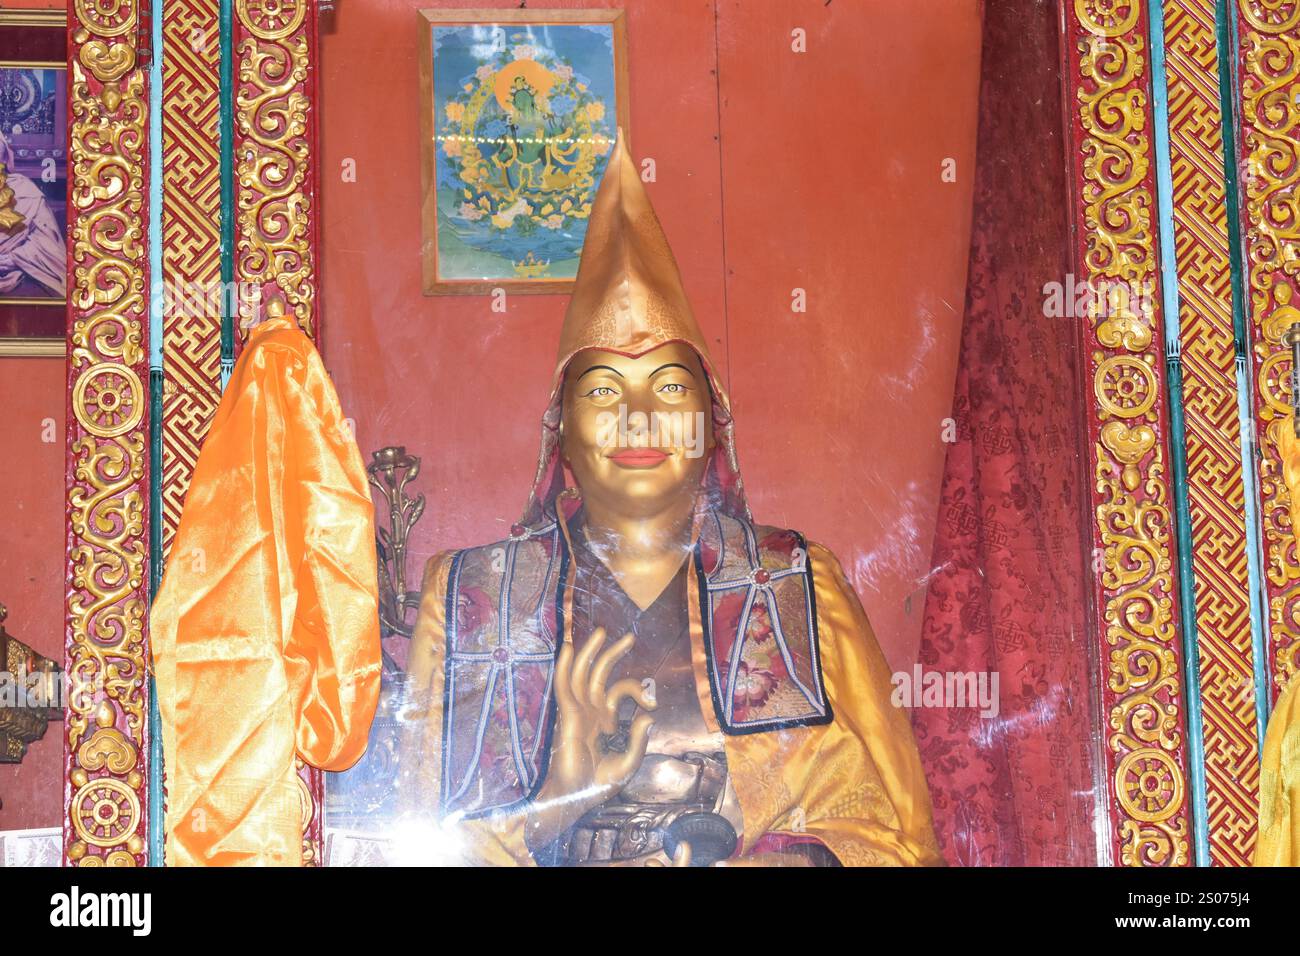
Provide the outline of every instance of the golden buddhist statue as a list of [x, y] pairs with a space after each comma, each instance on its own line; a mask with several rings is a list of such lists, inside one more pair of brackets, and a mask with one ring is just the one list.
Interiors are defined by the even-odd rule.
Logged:
[[941, 863], [932, 830], [930, 800], [906, 712], [890, 705], [890, 673], [857, 597], [833, 555], [795, 532], [753, 524], [740, 479], [729, 403], [683, 290], [674, 258], [620, 137], [596, 197], [572, 300], [565, 319], [534, 489], [523, 518], [506, 541], [437, 555], [427, 564], [408, 674], [399, 777], [411, 838], [397, 841], [429, 862], [522, 865], [919, 865]]

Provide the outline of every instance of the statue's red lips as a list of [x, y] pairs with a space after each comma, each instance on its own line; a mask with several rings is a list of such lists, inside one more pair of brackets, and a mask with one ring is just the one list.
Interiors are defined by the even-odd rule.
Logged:
[[625, 448], [608, 457], [621, 466], [632, 468], [647, 468], [656, 466], [666, 460], [668, 456], [665, 452], [651, 448]]

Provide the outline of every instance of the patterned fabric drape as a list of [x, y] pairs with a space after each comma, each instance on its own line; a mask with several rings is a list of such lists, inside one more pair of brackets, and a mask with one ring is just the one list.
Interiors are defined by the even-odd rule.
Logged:
[[946, 860], [957, 865], [1055, 865], [1095, 863], [1093, 727], [1089, 699], [1086, 585], [1090, 556], [1085, 540], [1085, 432], [1080, 406], [1075, 318], [1045, 314], [1045, 284], [1062, 283], [1067, 304], [1076, 298], [1068, 273], [1068, 197], [1062, 139], [1059, 56], [1053, 8], [1046, 4], [1036, 22], [1026, 18], [1018, 3], [985, 6], [983, 67], [970, 274], [953, 412], [957, 434], [946, 463], [920, 654], [924, 671], [997, 671], [1000, 682], [1000, 713], [983, 720], [978, 709], [916, 708], [912, 717], [934, 804], [935, 824]]

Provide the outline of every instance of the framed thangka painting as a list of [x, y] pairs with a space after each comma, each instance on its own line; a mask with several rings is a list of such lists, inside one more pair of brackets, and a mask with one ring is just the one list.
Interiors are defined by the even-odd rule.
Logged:
[[0, 10], [0, 355], [61, 355], [64, 351], [66, 293], [67, 117], [66, 16], [63, 10]]
[[429, 10], [420, 12], [423, 164], [423, 287], [425, 294], [483, 293], [496, 289], [528, 293], [567, 293], [572, 289], [594, 195], [620, 125], [627, 136], [627, 69], [625, 27], [622, 10]]

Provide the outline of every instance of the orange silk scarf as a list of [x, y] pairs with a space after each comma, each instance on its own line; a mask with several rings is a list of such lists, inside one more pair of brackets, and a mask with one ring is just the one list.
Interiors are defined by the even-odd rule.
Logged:
[[295, 756], [323, 770], [344, 770], [362, 757], [377, 703], [381, 671], [373, 513], [362, 460], [320, 357], [306, 336], [285, 318], [275, 318], [255, 327], [233, 373], [200, 454], [151, 617], [152, 652], [161, 717], [167, 791], [166, 856], [170, 865], [301, 865], [305, 792], [296, 774]]

